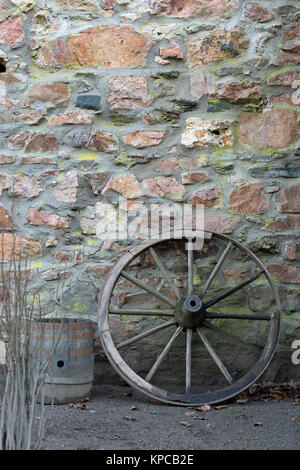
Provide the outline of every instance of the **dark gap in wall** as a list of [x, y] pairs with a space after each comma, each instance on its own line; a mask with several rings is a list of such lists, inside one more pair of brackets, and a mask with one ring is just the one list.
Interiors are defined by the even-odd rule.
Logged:
[[5, 73], [6, 71], [6, 66], [4, 62], [2, 61], [0, 61], [0, 73]]

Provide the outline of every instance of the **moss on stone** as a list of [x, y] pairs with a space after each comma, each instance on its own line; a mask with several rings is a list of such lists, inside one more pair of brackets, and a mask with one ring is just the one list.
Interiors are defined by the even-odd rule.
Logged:
[[134, 159], [129, 157], [126, 153], [127, 152], [121, 152], [120, 154], [114, 157], [114, 162], [118, 165], [122, 165], [129, 169], [137, 163]]

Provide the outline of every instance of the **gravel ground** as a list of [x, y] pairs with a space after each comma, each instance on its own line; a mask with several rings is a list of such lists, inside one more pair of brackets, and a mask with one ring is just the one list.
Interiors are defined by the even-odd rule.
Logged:
[[156, 404], [126, 386], [99, 386], [94, 389], [93, 399], [77, 407], [73, 405], [48, 406], [46, 410], [48, 420], [42, 448], [49, 450], [197, 450], [264, 450], [271, 449], [300, 450], [300, 406], [294, 405], [292, 400], [286, 399], [277, 402], [265, 401], [227, 404], [225, 408], [206, 411]]

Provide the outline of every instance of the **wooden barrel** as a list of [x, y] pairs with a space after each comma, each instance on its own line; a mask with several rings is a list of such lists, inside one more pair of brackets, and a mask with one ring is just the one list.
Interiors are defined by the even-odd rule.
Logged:
[[31, 347], [32, 355], [39, 368], [43, 367], [48, 361], [50, 364], [43, 389], [44, 399], [45, 404], [63, 404], [75, 402], [90, 397], [92, 389], [94, 374], [93, 331], [93, 325], [91, 321], [87, 320], [68, 318], [60, 319], [48, 319], [36, 320], [32, 322], [31, 337]]

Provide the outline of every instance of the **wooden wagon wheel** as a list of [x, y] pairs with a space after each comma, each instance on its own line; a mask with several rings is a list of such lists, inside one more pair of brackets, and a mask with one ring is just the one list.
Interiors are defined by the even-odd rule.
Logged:
[[[273, 357], [279, 336], [281, 309], [277, 290], [265, 266], [250, 250], [231, 238], [222, 234], [206, 231], [204, 248], [192, 249], [192, 239], [177, 240], [176, 236], [143, 242], [129, 249], [112, 268], [102, 289], [99, 304], [99, 331], [104, 351], [115, 370], [128, 384], [155, 400], [171, 404], [186, 406], [219, 403], [237, 395], [256, 381], [266, 369]], [[113, 324], [127, 333], [124, 339], [113, 330]], [[132, 359], [132, 354], [142, 354], [144, 350], [145, 356]], [[142, 300], [142, 305], [132, 307], [132, 302]]]

